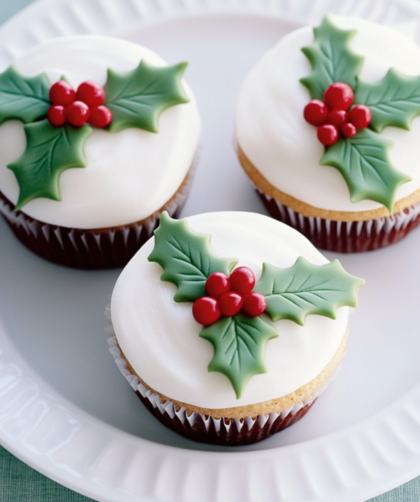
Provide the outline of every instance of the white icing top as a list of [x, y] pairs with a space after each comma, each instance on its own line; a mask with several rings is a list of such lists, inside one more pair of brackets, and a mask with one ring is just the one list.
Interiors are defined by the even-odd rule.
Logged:
[[[300, 49], [312, 44], [314, 39], [312, 27], [304, 27], [285, 36], [262, 59], [247, 76], [240, 91], [237, 103], [235, 121], [238, 142], [248, 158], [270, 183], [280, 190], [306, 203], [319, 208], [337, 211], [366, 211], [382, 207], [379, 203], [367, 200], [356, 203], [351, 202], [348, 188], [342, 175], [333, 167], [318, 165], [325, 148], [317, 139], [316, 129], [303, 119], [303, 109], [311, 99], [308, 90], [298, 80], [311, 74], [311, 65]], [[339, 28], [359, 30], [349, 45], [355, 52], [365, 57], [360, 77], [369, 82], [380, 80], [392, 66], [408, 75], [420, 75], [420, 48], [402, 34], [392, 29], [357, 18], [330, 16], [331, 21]], [[402, 172], [412, 177], [411, 181], [400, 186], [397, 192], [396, 202], [420, 189], [420, 116], [412, 121], [411, 132], [389, 126], [380, 134], [395, 142], [389, 153], [392, 164]]]
[[[173, 284], [161, 281], [162, 268], [156, 263], [148, 262], [147, 258], [154, 246], [153, 237], [138, 252], [121, 273], [112, 295], [111, 306], [112, 321], [119, 344], [133, 368], [144, 381], [155, 390], [175, 400], [210, 409], [226, 408], [257, 403], [287, 395], [314, 379], [334, 356], [346, 331], [349, 308], [344, 306], [338, 310], [336, 320], [317, 315], [308, 316], [304, 327], [288, 320], [283, 320], [273, 323], [280, 336], [267, 342], [266, 357], [268, 372], [252, 377], [245, 388], [242, 397], [238, 400], [228, 379], [222, 373], [206, 371], [213, 356], [213, 345], [198, 335], [202, 327], [192, 318], [192, 302], [176, 303], [172, 300], [177, 287]], [[283, 268], [292, 266], [300, 255], [312, 262], [321, 265], [329, 262], [305, 237], [290, 227], [263, 215], [240, 212], [222, 212], [197, 215], [187, 218], [192, 230], [212, 235], [211, 248], [217, 255], [239, 259], [238, 266], [249, 266], [259, 280], [264, 261]]]
[[[85, 144], [86, 168], [69, 169], [63, 172], [60, 179], [62, 201], [55, 201], [44, 198], [35, 199], [23, 207], [23, 212], [41, 221], [66, 227], [87, 228], [103, 228], [128, 224], [147, 218], [164, 205], [177, 191], [190, 168], [199, 139], [201, 127], [197, 108], [193, 94], [184, 81], [185, 88], [190, 98], [190, 103], [173, 106], [161, 114], [158, 134], [134, 128], [113, 134], [95, 128]], [[166, 65], [164, 61], [153, 52], [139, 45], [118, 39], [87, 35], [54, 39], [37, 46], [17, 59], [14, 64], [17, 70], [26, 76], [35, 76], [45, 71], [52, 84], [64, 74], [75, 89], [84, 80], [94, 80], [104, 86], [108, 67], [118, 71], [132, 71], [143, 58], [149, 63], [158, 66]], [[21, 121], [8, 121], [0, 127], [0, 189], [9, 200], [15, 204], [18, 198], [19, 189], [14, 173], [5, 166], [18, 159], [25, 150], [26, 140]]]

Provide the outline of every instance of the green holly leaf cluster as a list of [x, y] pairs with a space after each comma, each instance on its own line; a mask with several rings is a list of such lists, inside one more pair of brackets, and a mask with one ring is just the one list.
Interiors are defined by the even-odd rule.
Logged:
[[337, 259], [327, 264], [319, 266], [310, 263], [304, 257], [299, 257], [293, 267], [281, 269], [264, 262], [262, 275], [254, 290], [264, 295], [267, 301], [266, 311], [273, 321], [288, 319], [300, 325], [304, 325], [307, 316], [314, 314], [320, 315], [335, 319], [337, 309], [343, 306], [355, 307], [357, 303], [357, 291], [364, 281], [347, 273]]
[[20, 187], [19, 198], [15, 209], [18, 210], [34, 198], [43, 197], [58, 201], [61, 200], [59, 185], [59, 178], [62, 172], [68, 168], [85, 167], [86, 163], [83, 148], [85, 140], [92, 133], [92, 128], [88, 126], [77, 128], [67, 125], [58, 128], [54, 127], [46, 119], [41, 121], [24, 125], [27, 142], [27, 147], [24, 153], [19, 159], [8, 166], [14, 173]]
[[359, 77], [364, 58], [351, 50], [349, 44], [356, 32], [355, 30], [340, 30], [326, 16], [320, 26], [314, 29], [314, 43], [301, 49], [313, 67], [310, 76], [301, 79], [301, 83], [307, 87], [312, 99], [323, 99], [324, 92], [333, 82], [344, 82], [351, 86], [355, 93], [354, 104], [363, 104], [369, 107], [372, 113], [370, 128], [358, 132], [352, 139], [339, 139], [334, 145], [327, 147], [319, 165], [327, 165], [339, 169], [348, 186], [352, 203], [367, 199], [381, 203], [392, 213], [397, 189], [401, 184], [411, 181], [410, 177], [398, 171], [391, 163], [388, 153], [393, 144], [379, 135], [386, 126], [394, 126], [409, 130], [412, 119], [420, 114], [420, 76], [405, 76], [392, 67], [379, 82], [369, 83]]
[[50, 86], [46, 74], [42, 74], [35, 77], [24, 77], [11, 66], [4, 72], [0, 74], [0, 125], [9, 120], [19, 120], [26, 124], [34, 121], [46, 116], [50, 105], [49, 94], [49, 90]]
[[225, 375], [230, 381], [238, 398], [240, 398], [245, 387], [252, 376], [266, 372], [265, 356], [267, 340], [279, 337], [277, 330], [260, 317], [251, 317], [242, 314], [238, 314], [232, 317], [224, 317], [212, 325], [205, 327], [198, 335], [211, 342], [214, 348], [214, 355], [208, 367], [208, 371], [216, 371]]
[[211, 236], [198, 233], [192, 230], [186, 220], [176, 220], [171, 218], [166, 211], [161, 214], [160, 227], [154, 232], [155, 238], [155, 244], [154, 249], [148, 258], [149, 261], [158, 263], [164, 270], [161, 276], [161, 280], [174, 283], [177, 287], [177, 291], [174, 297], [175, 302], [193, 301], [205, 295], [205, 284], [208, 277], [214, 272], [218, 271], [229, 275], [237, 263], [236, 259], [221, 258], [215, 255], [210, 248]]
[[323, 96], [325, 91], [332, 83], [341, 82], [348, 84], [354, 91], [357, 83], [357, 76], [360, 72], [364, 61], [364, 57], [353, 52], [349, 47], [349, 43], [357, 32], [356, 30], [343, 30], [336, 27], [327, 16], [324, 18], [320, 26], [314, 28], [314, 41], [312, 45], [302, 48], [302, 51], [308, 59], [312, 67], [312, 73], [307, 77], [301, 79], [300, 82], [308, 88], [312, 99], [316, 99], [323, 100]]
[[118, 132], [126, 128], [135, 127], [157, 133], [158, 129], [158, 120], [162, 112], [168, 108], [180, 104], [187, 103], [189, 99], [182, 85], [182, 76], [189, 63], [185, 62], [171, 66], [163, 67], [155, 67], [142, 60], [137, 68], [130, 72], [122, 73], [109, 69], [107, 82], [104, 88], [106, 97], [105, 104], [111, 111], [114, 117], [109, 127], [109, 132]]
[[373, 130], [379, 133], [387, 126], [393, 126], [409, 130], [412, 120], [420, 114], [420, 76], [406, 76], [392, 67], [380, 81], [373, 83], [369, 83], [359, 78], [355, 98], [355, 104], [364, 104], [369, 107], [372, 113], [372, 120], [370, 126]]
[[[334, 318], [337, 309], [344, 305], [355, 306], [357, 289], [364, 281], [346, 273], [337, 260], [327, 265], [317, 266], [310, 263], [303, 258], [299, 258], [293, 267], [282, 269], [264, 263], [261, 278], [254, 289], [267, 297], [267, 313], [273, 321], [288, 319], [303, 325], [307, 315], [316, 314]], [[174, 301], [194, 301], [205, 295], [205, 283], [210, 274], [217, 271], [229, 275], [237, 263], [236, 259], [221, 258], [213, 254], [210, 248], [211, 236], [193, 231], [185, 220], [178, 221], [171, 218], [165, 211], [161, 217], [160, 227], [155, 231], [155, 243], [153, 251], [148, 257], [149, 261], [158, 263], [163, 269], [161, 280], [172, 282], [178, 287]], [[253, 376], [267, 372], [265, 360], [266, 345], [268, 341], [279, 336], [277, 331], [265, 315], [253, 317], [240, 313], [231, 317], [222, 317], [215, 323], [202, 329], [198, 335], [213, 344], [214, 354], [207, 371], [217, 371], [227, 376], [239, 400], [247, 383]]]
[[[59, 182], [61, 173], [65, 170], [71, 168], [85, 167], [84, 143], [93, 130], [88, 124], [78, 128], [68, 125], [53, 128], [46, 118], [51, 103], [49, 97], [50, 84], [45, 73], [34, 77], [26, 77], [17, 72], [14, 67], [10, 67], [0, 75], [0, 125], [6, 121], [15, 119], [24, 122], [27, 142], [26, 150], [18, 160], [7, 166], [14, 172], [19, 185], [19, 198], [15, 208], [17, 211], [33, 199], [43, 197], [61, 201]], [[108, 81], [105, 86], [106, 98], [105, 104], [113, 112], [113, 119], [107, 130], [113, 134], [129, 127], [142, 129], [158, 133], [158, 124], [161, 113], [169, 107], [189, 101], [182, 84], [182, 79], [187, 63], [164, 67], [154, 67], [142, 60], [137, 68], [130, 72], [121, 73], [108, 69]], [[67, 80], [64, 75], [61, 80]]]
[[352, 203], [367, 199], [376, 201], [384, 205], [392, 213], [394, 199], [398, 187], [412, 178], [395, 169], [389, 161], [388, 150], [392, 147], [393, 143], [368, 129], [364, 129], [358, 132], [354, 137], [346, 139], [341, 138], [333, 145], [327, 148], [320, 161], [320, 165], [325, 165], [337, 168], [343, 176], [349, 188]]

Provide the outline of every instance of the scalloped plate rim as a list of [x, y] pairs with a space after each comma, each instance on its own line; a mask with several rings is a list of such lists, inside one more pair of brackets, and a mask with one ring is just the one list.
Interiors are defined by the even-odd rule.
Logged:
[[[384, 423], [398, 413], [414, 414], [413, 409], [416, 400], [420, 403], [420, 383], [396, 401], [379, 412], [360, 422], [318, 438], [288, 446], [251, 452], [229, 452], [229, 453], [194, 451], [159, 444], [133, 436], [101, 421], [68, 401], [49, 386], [48, 382], [42, 380], [37, 374], [31, 375], [32, 371], [29, 365], [19, 355], [0, 325], [0, 342], [6, 346], [6, 356], [20, 364], [24, 377], [39, 384], [45, 395], [54, 400], [61, 406], [69, 410], [105, 433], [134, 443], [145, 448], [165, 453], [170, 457], [181, 454], [201, 461], [209, 458], [220, 459], [222, 464], [239, 458], [256, 459], [261, 457], [284, 458], [294, 453], [306, 452], [345, 437], [361, 434], [373, 426]], [[0, 431], [0, 442], [16, 456], [37, 470], [68, 487], [90, 497], [102, 496], [101, 501], [121, 501], [122, 493], [106, 494], [109, 488], [93, 490], [77, 480], [62, 469], [55, 470], [27, 448], [10, 439]], [[415, 463], [409, 469], [391, 479], [387, 478], [378, 485], [371, 487], [367, 486], [359, 489], [359, 494], [352, 493], [340, 497], [340, 501], [354, 502], [365, 500], [365, 497], [372, 497], [411, 479], [420, 473], [420, 451], [417, 451]], [[0, 28], [0, 34], [4, 36], [7, 32], [15, 30], [15, 26], [24, 25], [35, 15], [39, 15], [50, 8], [54, 9], [70, 3], [71, 0], [39, 0], [24, 9]], [[265, 15], [266, 10], [256, 8], [244, 0], [240, 0], [238, 4], [232, 6], [228, 5], [214, 9], [208, 9], [211, 13], [239, 11]], [[402, 5], [420, 19], [420, 5], [413, 0], [385, 1], [391, 4]], [[134, 498], [128, 494], [123, 501], [140, 500], [146, 501], [159, 500], [155, 497]], [[171, 2], [175, 4], [176, 0], [162, 0], [159, 4], [168, 6]], [[194, 3], [184, 0], [183, 8], [188, 9], [188, 5]], [[205, 10], [195, 10], [194, 14], [205, 15]], [[420, 404], [417, 425], [420, 432]], [[102, 0], [101, 4], [110, 3], [115, 0]], [[318, 498], [315, 500], [338, 500], [329, 498]], [[154, 19], [152, 15], [145, 23], [153, 22]], [[4, 44], [0, 42], [0, 50], [4, 49]], [[137, 0], [138, 5], [147, 0]], [[278, 15], [286, 15], [279, 10]], [[0, 348], [0, 357], [4, 355]]]

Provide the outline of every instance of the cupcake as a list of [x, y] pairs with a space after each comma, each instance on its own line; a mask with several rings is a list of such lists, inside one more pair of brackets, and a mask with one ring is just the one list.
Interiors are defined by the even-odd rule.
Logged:
[[373, 250], [397, 242], [420, 223], [420, 168], [417, 160], [420, 155], [420, 119], [416, 118], [420, 111], [420, 48], [398, 31], [360, 19], [330, 15], [326, 17], [317, 28], [304, 27], [286, 35], [260, 61], [249, 73], [243, 83], [237, 100], [235, 120], [238, 156], [241, 164], [271, 215], [300, 231], [318, 247], [339, 252], [356, 252]]
[[15, 234], [27, 247], [44, 258], [67, 266], [85, 268], [107, 268], [125, 265], [144, 242], [150, 238], [163, 210], [174, 216], [178, 214], [185, 200], [191, 183], [192, 171], [200, 133], [200, 121], [194, 96], [182, 77], [187, 65], [183, 62], [169, 66], [157, 55], [145, 47], [118, 39], [89, 35], [54, 39], [37, 46], [18, 58], [0, 77], [0, 211]]
[[197, 215], [181, 220], [173, 220], [164, 212], [154, 237], [148, 241], [123, 270], [113, 291], [110, 310], [114, 336], [110, 340], [111, 352], [123, 374], [146, 407], [165, 425], [187, 438], [202, 442], [225, 445], [249, 444], [262, 440], [292, 424], [304, 416], [333, 377], [345, 351], [349, 306], [355, 306], [358, 287], [365, 281], [346, 273], [337, 260], [330, 262], [299, 232], [271, 218], [259, 214], [240, 212], [221, 212]]

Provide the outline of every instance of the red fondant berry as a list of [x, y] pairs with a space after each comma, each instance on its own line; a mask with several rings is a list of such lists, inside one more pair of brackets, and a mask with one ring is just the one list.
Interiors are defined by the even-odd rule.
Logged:
[[259, 293], [255, 292], [247, 293], [243, 298], [243, 308], [244, 312], [251, 316], [258, 316], [262, 314], [266, 309], [267, 303], [265, 296]]
[[100, 106], [104, 103], [105, 97], [105, 91], [101, 85], [94, 81], [89, 80], [80, 84], [77, 90], [76, 95], [77, 99], [85, 103], [90, 107]]
[[241, 310], [243, 302], [241, 295], [232, 291], [223, 294], [218, 300], [221, 313], [226, 316], [233, 316], [237, 314]]
[[88, 106], [84, 103], [80, 101], [75, 101], [65, 108], [66, 119], [72, 126], [78, 127], [83, 126], [88, 120], [90, 115], [90, 111]]
[[229, 279], [230, 279], [231, 290], [243, 295], [252, 291], [252, 290], [255, 285], [255, 276], [252, 270], [247, 267], [239, 267], [233, 271]]
[[210, 325], [214, 323], [220, 318], [221, 314], [218, 304], [218, 302], [216, 299], [209, 297], [201, 297], [194, 302], [192, 309], [193, 316], [196, 321], [200, 324], [205, 326]]
[[112, 119], [112, 113], [105, 105], [101, 105], [89, 109], [90, 110], [89, 124], [95, 127], [99, 128], [103, 128], [107, 126], [111, 123]]
[[52, 85], [49, 92], [49, 96], [51, 101], [53, 105], [57, 105], [66, 106], [73, 102], [76, 98], [76, 94], [72, 87], [68, 82], [64, 81], [58, 81]]
[[326, 122], [335, 126], [339, 128], [348, 121], [348, 113], [344, 110], [337, 109], [333, 109], [328, 113]]
[[337, 140], [339, 136], [339, 132], [337, 127], [331, 124], [324, 124], [319, 126], [317, 130], [317, 135], [318, 139], [324, 146], [328, 146], [334, 144]]
[[370, 109], [365, 105], [356, 105], [349, 111], [349, 120], [358, 130], [366, 128], [370, 123], [372, 119], [372, 115]]
[[328, 108], [322, 101], [318, 100], [312, 100], [305, 106], [304, 111], [304, 117], [307, 122], [312, 125], [317, 126], [323, 124], [326, 120], [328, 113]]
[[48, 109], [47, 116], [50, 123], [52, 126], [57, 127], [64, 125], [66, 122], [66, 118], [65, 109], [63, 106], [59, 105], [53, 105]]
[[348, 110], [352, 103], [353, 103], [354, 95], [352, 88], [348, 85], [341, 82], [337, 82], [330, 85], [327, 89], [324, 94], [324, 101], [327, 106], [331, 109], [335, 109]]
[[341, 127], [341, 132], [344, 137], [349, 138], [353, 137], [357, 133], [357, 129], [353, 123], [348, 122]]
[[219, 272], [214, 272], [208, 277], [205, 285], [207, 294], [214, 298], [218, 298], [222, 295], [230, 290], [230, 283], [229, 279], [225, 273]]

